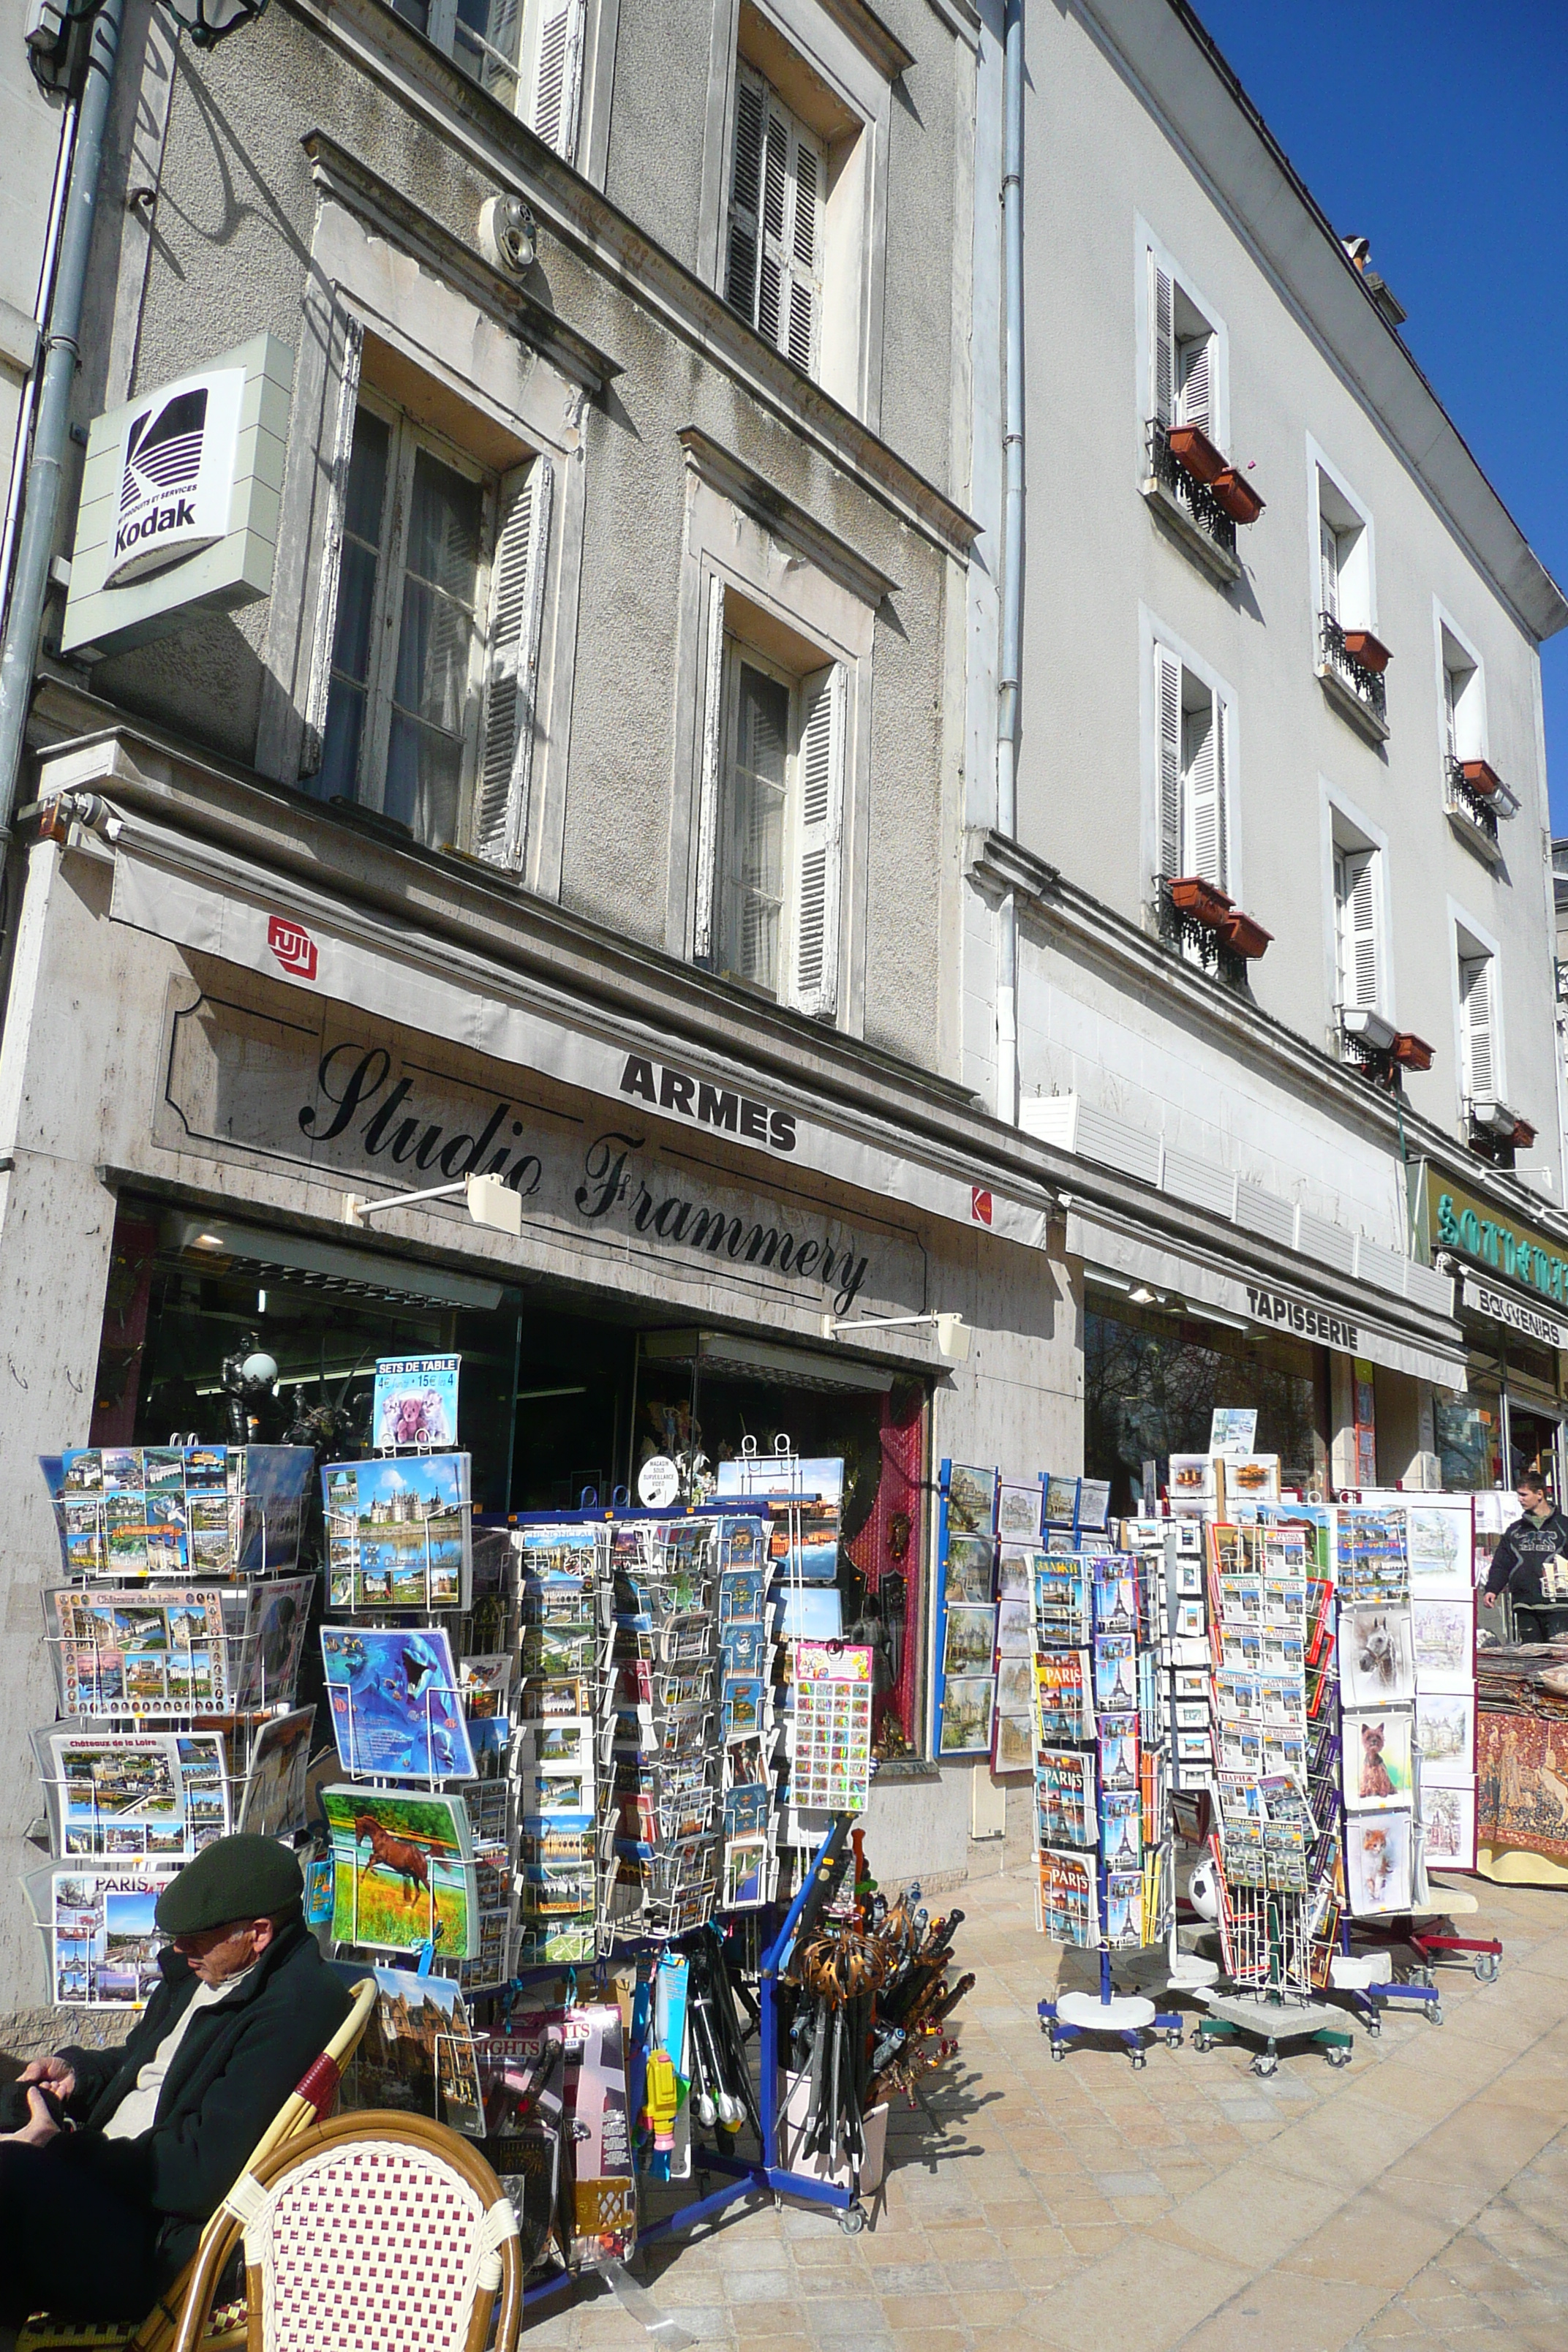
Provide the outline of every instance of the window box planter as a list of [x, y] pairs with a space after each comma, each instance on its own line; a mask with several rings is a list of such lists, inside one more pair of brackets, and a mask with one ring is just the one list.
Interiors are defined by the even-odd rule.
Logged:
[[1516, 1150], [1526, 1150], [1532, 1147], [1536, 1139], [1537, 1130], [1527, 1121], [1521, 1118], [1516, 1122], [1510, 1140]]
[[1343, 633], [1344, 648], [1363, 668], [1380, 676], [1384, 672], [1391, 657], [1390, 651], [1369, 629], [1346, 629]]
[[1168, 445], [1172, 455], [1193, 479], [1206, 486], [1214, 484], [1226, 469], [1225, 457], [1202, 429], [1193, 425], [1177, 425], [1171, 428], [1168, 435]]
[[1434, 1048], [1414, 1033], [1402, 1033], [1396, 1036], [1392, 1050], [1392, 1059], [1403, 1068], [1419, 1072], [1429, 1070], [1434, 1057]]
[[1501, 789], [1501, 780], [1484, 759], [1474, 759], [1459, 762], [1460, 773], [1471, 791], [1489, 800]]
[[1234, 467], [1226, 467], [1214, 479], [1210, 487], [1215, 499], [1237, 525], [1249, 525], [1257, 520], [1265, 509], [1265, 500]]
[[1249, 916], [1234, 909], [1225, 916], [1219, 925], [1220, 935], [1233, 952], [1249, 960], [1257, 960], [1264, 955], [1273, 935]]
[[1220, 930], [1235, 902], [1221, 889], [1201, 877], [1182, 877], [1169, 881], [1167, 887], [1172, 905], [1181, 913], [1212, 929]]

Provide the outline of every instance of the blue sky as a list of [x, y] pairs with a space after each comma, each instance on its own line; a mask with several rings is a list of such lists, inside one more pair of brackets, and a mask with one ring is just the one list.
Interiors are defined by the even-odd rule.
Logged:
[[[1568, 211], [1568, 8], [1563, 0], [1315, 0], [1311, 6], [1261, 0], [1194, 0], [1199, 16], [1302, 178], [1340, 233], [1367, 236], [1373, 263], [1410, 315], [1403, 335], [1489, 479], [1553, 577], [1568, 590], [1568, 279], [1560, 242]], [[1568, 630], [1542, 648], [1553, 832], [1568, 835]]]

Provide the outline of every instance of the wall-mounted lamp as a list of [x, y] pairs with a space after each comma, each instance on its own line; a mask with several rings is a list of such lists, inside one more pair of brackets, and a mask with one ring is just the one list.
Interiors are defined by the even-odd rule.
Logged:
[[342, 1210], [343, 1223], [362, 1227], [370, 1216], [398, 1208], [465, 1194], [468, 1216], [476, 1224], [501, 1231], [515, 1238], [521, 1236], [521, 1196], [496, 1175], [472, 1175], [447, 1185], [373, 1200], [345, 1194]]
[[831, 1339], [849, 1332], [879, 1332], [889, 1328], [934, 1325], [939, 1352], [944, 1359], [960, 1361], [968, 1360], [971, 1332], [959, 1313], [932, 1313], [845, 1321], [829, 1315], [823, 1318], [824, 1335]]

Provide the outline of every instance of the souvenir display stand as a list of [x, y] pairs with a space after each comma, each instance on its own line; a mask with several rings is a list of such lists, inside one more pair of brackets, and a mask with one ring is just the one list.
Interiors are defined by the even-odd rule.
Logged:
[[23, 1885], [44, 1942], [48, 2000], [57, 2005], [137, 2011], [158, 1982], [153, 1907], [166, 1881], [209, 1842], [238, 1829], [281, 1835], [303, 1826], [311, 1712], [292, 1706], [312, 1591], [310, 1579], [295, 1576], [311, 1455], [308, 1448], [174, 1444], [160, 1447], [83, 1447], [41, 1462], [56, 1515], [65, 1580], [41, 1594], [58, 1717], [32, 1734], [53, 1863], [27, 1873]]
[[[1144, 1992], [1118, 1992], [1113, 1985], [1112, 1955], [1171, 1949], [1174, 1925], [1167, 1634], [1168, 1601], [1163, 1553], [1113, 1550], [1103, 1543], [1097, 1550], [1045, 1550], [1035, 1556], [1031, 1617], [1034, 1682], [1034, 1812], [1037, 1923], [1044, 1934], [1099, 1952], [1099, 1990], [1072, 1990], [1037, 2005], [1055, 2060], [1077, 2042], [1100, 2035], [1119, 2040], [1135, 2068], [1143, 2066], [1150, 2032], [1179, 2047], [1184, 2019]], [[1080, 1534], [1076, 1507], [1069, 1532]], [[1045, 1493], [1065, 1482], [1047, 1478]]]

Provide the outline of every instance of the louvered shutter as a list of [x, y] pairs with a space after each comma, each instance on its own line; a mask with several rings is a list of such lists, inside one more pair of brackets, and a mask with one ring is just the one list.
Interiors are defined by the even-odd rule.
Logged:
[[1212, 436], [1211, 360], [1213, 337], [1205, 334], [1183, 343], [1180, 348], [1180, 376], [1179, 421], [1184, 425], [1196, 427]]
[[717, 575], [709, 578], [704, 698], [701, 713], [702, 735], [698, 816], [697, 867], [693, 915], [693, 959], [700, 963], [711, 963], [720, 786], [723, 736], [724, 645], [724, 585]]
[[762, 192], [762, 240], [756, 324], [759, 333], [774, 347], [781, 347], [781, 325], [787, 317], [790, 261], [786, 236], [790, 203], [790, 132], [787, 116], [770, 93], [766, 109], [763, 151]]
[[802, 724], [799, 760], [799, 813], [792, 1002], [805, 1013], [830, 1019], [837, 1007], [846, 681], [843, 667], [836, 665], [805, 679], [801, 689]]
[[534, 132], [568, 163], [574, 163], [583, 47], [584, 0], [543, 0], [539, 30], [531, 121]]
[[1322, 611], [1334, 620], [1338, 621], [1340, 611], [1339, 583], [1339, 544], [1337, 535], [1328, 520], [1320, 517], [1320, 533]]
[[1460, 958], [1461, 1028], [1465, 1059], [1464, 1091], [1471, 1103], [1495, 1099], [1491, 958], [1484, 954]]
[[330, 456], [331, 472], [319, 577], [321, 585], [300, 755], [300, 776], [305, 780], [320, 772], [335, 634], [347, 488], [362, 370], [363, 327], [358, 317], [346, 313], [342, 320], [342, 343], [338, 402]]
[[1175, 362], [1173, 281], [1150, 251], [1151, 289], [1150, 297], [1152, 414], [1161, 425], [1168, 429], [1173, 421]]
[[824, 153], [808, 133], [793, 122], [790, 129], [791, 174], [790, 260], [787, 316], [784, 321], [784, 346], [791, 360], [805, 373], [816, 375], [822, 299], [821, 265]]
[[1226, 887], [1226, 854], [1225, 813], [1224, 708], [1217, 697], [1212, 697], [1208, 711], [1192, 714], [1188, 720], [1192, 746], [1186, 779], [1192, 852], [1191, 872], [1222, 889]]
[[1160, 871], [1170, 879], [1183, 875], [1182, 698], [1180, 664], [1163, 646], [1155, 646], [1158, 747], [1159, 845]]
[[487, 648], [487, 687], [472, 831], [473, 849], [479, 856], [515, 873], [521, 870], [525, 851], [534, 743], [538, 661], [554, 472], [550, 459], [541, 456], [503, 477], [499, 492], [497, 541], [492, 565]]
[[1443, 694], [1447, 747], [1449, 760], [1458, 760], [1458, 742], [1457, 706], [1458, 702], [1455, 674], [1446, 662], [1443, 666]]
[[1346, 1003], [1363, 1009], [1376, 1009], [1378, 972], [1375, 853], [1365, 851], [1347, 854], [1345, 860], [1346, 898], [1345, 914], [1346, 934]]
[[725, 291], [726, 303], [755, 327], [757, 320], [758, 265], [762, 241], [761, 219], [763, 135], [767, 118], [767, 86], [759, 76], [742, 65], [738, 68]]

